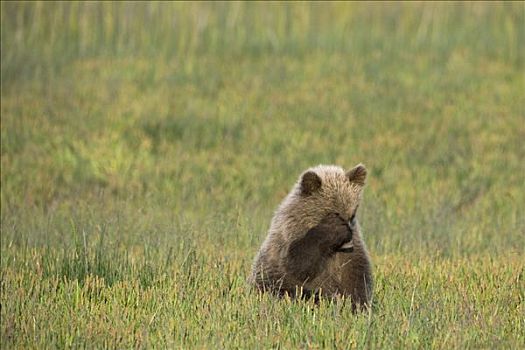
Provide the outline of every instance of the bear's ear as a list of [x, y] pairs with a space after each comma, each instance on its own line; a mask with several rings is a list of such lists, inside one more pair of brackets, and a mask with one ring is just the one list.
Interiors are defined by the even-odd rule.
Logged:
[[355, 183], [359, 185], [364, 186], [367, 174], [367, 170], [363, 164], [358, 164], [353, 168], [349, 170], [346, 174], [346, 176], [350, 182]]
[[315, 192], [321, 187], [322, 183], [321, 179], [315, 172], [311, 171], [307, 171], [302, 175], [300, 183], [301, 190], [302, 194], [306, 195], [310, 195]]

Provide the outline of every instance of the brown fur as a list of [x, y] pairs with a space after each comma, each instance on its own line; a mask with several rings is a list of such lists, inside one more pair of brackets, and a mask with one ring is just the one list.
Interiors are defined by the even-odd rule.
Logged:
[[[372, 291], [372, 279], [370, 259], [365, 245], [362, 239], [359, 225], [356, 219], [349, 223], [355, 215], [361, 196], [366, 177], [366, 168], [361, 164], [346, 172], [338, 166], [318, 166], [305, 171], [291, 191], [278, 208], [272, 220], [268, 234], [255, 259], [249, 281], [260, 290], [272, 292], [279, 295], [288, 294], [293, 296], [300, 292], [304, 295], [339, 296], [351, 297], [353, 306], [369, 304]], [[353, 244], [353, 252], [343, 251], [342, 246], [350, 240]]]

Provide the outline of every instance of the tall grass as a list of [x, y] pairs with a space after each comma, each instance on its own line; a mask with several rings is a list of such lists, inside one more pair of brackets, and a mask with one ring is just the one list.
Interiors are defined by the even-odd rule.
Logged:
[[[1, 348], [84, 347], [279, 348], [519, 348], [525, 343], [524, 300], [525, 194], [524, 3], [433, 3], [69, 2], [1, 2]], [[376, 284], [373, 308], [355, 316], [343, 302], [313, 304], [259, 296], [244, 283], [253, 257], [267, 230], [272, 213], [304, 168], [321, 163], [333, 163], [348, 167], [364, 161], [370, 173], [359, 219], [373, 259]]]
[[289, 2], [261, 3], [227, 2], [68, 2], [2, 2], [2, 72], [4, 82], [28, 74], [48, 74], [60, 68], [72, 59], [98, 56], [111, 57], [126, 57], [185, 58], [197, 55], [218, 55], [232, 57], [261, 55], [267, 53], [287, 54], [297, 56], [319, 52], [324, 54], [338, 52], [355, 55], [365, 50], [380, 50], [386, 54], [395, 55], [433, 51], [437, 54], [446, 56], [455, 49], [459, 48], [518, 64], [523, 61], [524, 19], [522, 4], [518, 3], [398, 3], [378, 4], [326, 3], [312, 2], [305, 4]]

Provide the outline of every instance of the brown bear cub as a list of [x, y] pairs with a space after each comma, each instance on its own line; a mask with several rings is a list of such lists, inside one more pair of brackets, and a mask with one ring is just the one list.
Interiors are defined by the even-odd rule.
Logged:
[[328, 297], [346, 296], [351, 298], [353, 307], [369, 305], [372, 292], [372, 278], [370, 258], [362, 238], [356, 215], [367, 173], [366, 168], [360, 164], [346, 172], [341, 167], [320, 165], [305, 171], [274, 214], [268, 234], [255, 259], [249, 281], [260, 290], [272, 292], [278, 295]]

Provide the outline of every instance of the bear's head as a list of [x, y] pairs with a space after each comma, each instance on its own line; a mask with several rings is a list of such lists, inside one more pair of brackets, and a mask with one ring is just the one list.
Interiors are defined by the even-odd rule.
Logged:
[[337, 214], [351, 225], [356, 225], [356, 212], [360, 202], [367, 174], [365, 165], [359, 164], [346, 172], [342, 167], [331, 165], [320, 165], [309, 169], [302, 173], [298, 181], [287, 198], [282, 204], [279, 210], [284, 216], [284, 221], [292, 223], [297, 233], [303, 232], [317, 225], [326, 215]]

